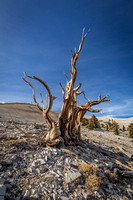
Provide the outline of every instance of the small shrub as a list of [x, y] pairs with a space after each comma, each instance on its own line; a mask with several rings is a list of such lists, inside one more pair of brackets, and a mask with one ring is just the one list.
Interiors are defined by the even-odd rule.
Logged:
[[92, 164], [90, 164], [82, 163], [79, 167], [79, 172], [80, 170], [83, 174], [85, 178], [85, 185], [87, 190], [89, 190], [86, 192], [90, 192], [90, 190], [95, 191], [99, 190], [100, 186], [103, 182], [101, 177], [98, 174], [98, 168]]
[[111, 170], [106, 170], [105, 172], [111, 182], [115, 183], [119, 181], [119, 180], [118, 176], [115, 171], [113, 172], [109, 171]]
[[89, 122], [89, 120], [85, 118], [83, 118], [82, 122], [82, 126], [87, 126]]
[[127, 129], [129, 132], [129, 138], [133, 138], [133, 123], [131, 123], [128, 127], [128, 129]]
[[109, 131], [109, 128], [107, 123], [106, 126], [106, 131]]
[[40, 125], [35, 123], [34, 122], [34, 127], [35, 129], [39, 129], [40, 127]]
[[110, 130], [111, 129], [111, 125], [112, 125], [110, 121], [111, 120], [109, 120], [106, 125], [107, 130]]
[[105, 126], [102, 122], [101, 124], [101, 127], [104, 128], [105, 128]]
[[109, 130], [113, 130], [117, 127], [119, 130], [119, 126], [117, 122], [113, 120], [111, 121], [110, 119], [107, 123], [108, 127]]
[[93, 164], [88, 164], [84, 162], [80, 165], [79, 166], [79, 170], [84, 173], [87, 172], [91, 173], [89, 174], [94, 174], [95, 173], [96, 175], [97, 169]]
[[124, 125], [123, 124], [122, 131], [124, 132], [126, 130]]
[[117, 124], [116, 124], [113, 130], [114, 130], [114, 133], [115, 135], [119, 135], [119, 132]]
[[98, 120], [95, 116], [94, 114], [89, 121], [89, 123], [86, 127], [89, 129], [100, 128], [100, 124]]

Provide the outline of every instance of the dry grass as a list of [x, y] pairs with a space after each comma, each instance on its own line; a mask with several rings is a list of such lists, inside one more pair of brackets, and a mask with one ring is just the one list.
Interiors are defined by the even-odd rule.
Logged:
[[80, 165], [79, 166], [79, 171], [84, 172], [82, 173], [89, 172], [90, 174], [94, 174], [95, 173], [96, 175], [97, 169], [93, 164], [88, 164], [84, 162]]
[[25, 139], [15, 139], [17, 140], [10, 139], [12, 140], [8, 140], [4, 142], [4, 145], [7, 146], [13, 145], [16, 146], [24, 144], [22, 145], [24, 145], [28, 143], [29, 142]]
[[88, 192], [90, 193], [90, 189], [92, 191], [98, 191], [100, 187], [100, 186], [103, 182], [102, 183], [102, 179], [98, 174], [98, 168], [92, 164], [86, 164], [85, 162], [80, 165], [79, 166], [79, 171], [82, 172], [85, 178], [85, 183], [87, 191]]
[[110, 181], [114, 183], [118, 181], [118, 174], [117, 176], [116, 172], [111, 172], [110, 170], [106, 170], [105, 172], [108, 177]]

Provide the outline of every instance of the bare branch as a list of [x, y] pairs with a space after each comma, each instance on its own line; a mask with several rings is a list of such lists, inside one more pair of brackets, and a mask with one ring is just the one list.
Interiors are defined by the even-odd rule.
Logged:
[[61, 89], [62, 87], [63, 99], [65, 98], [65, 90], [60, 82]]
[[85, 28], [83, 28], [82, 37], [83, 39], [84, 36]]
[[43, 108], [43, 112], [45, 109], [43, 98], [41, 92], [40, 95], [42, 100]]
[[64, 73], [65, 76], [67, 80], [67, 84], [68, 82], [68, 78], [66, 74]]
[[107, 95], [101, 99], [101, 97], [98, 98], [98, 101], [92, 101], [88, 102], [89, 106], [92, 106], [97, 105], [103, 102], [110, 101], [112, 100], [108, 99], [105, 99], [110, 95]]
[[80, 106], [81, 110], [92, 112], [94, 113], [101, 112], [101, 109], [96, 109], [98, 110], [94, 109], [90, 108], [92, 107], [82, 107], [81, 105], [81, 108]]
[[[50, 127], [51, 129], [52, 127], [52, 120], [50, 116], [49, 115], [49, 111], [51, 110], [53, 103], [53, 99], [54, 99], [52, 95], [51, 96], [51, 92], [47, 84], [45, 84], [47, 83], [43, 81], [39, 78], [35, 76], [31, 76], [27, 75], [24, 71], [24, 75], [31, 79], [34, 79], [38, 81], [42, 84], [43, 84], [43, 85], [46, 89], [48, 93], [49, 101], [48, 108], [47, 106], [46, 110], [43, 110], [43, 116], [46, 120]], [[27, 83], [30, 85], [32, 84]]]
[[29, 84], [32, 89], [33, 93], [33, 98], [36, 105], [39, 109], [39, 110], [43, 111], [43, 110], [38, 103], [35, 96], [35, 90], [32, 84], [29, 82], [24, 78], [21, 78], [28, 84]]
[[70, 73], [72, 77], [73, 75], [72, 71], [71, 70]]
[[98, 101], [102, 100], [101, 99], [101, 94], [99, 94]]
[[71, 56], [73, 57], [73, 52], [71, 48], [71, 53], [72, 55]]
[[90, 31], [90, 28], [84, 36], [84, 33], [85, 29], [83, 29], [82, 38], [81, 43], [80, 43], [78, 51], [77, 51], [73, 57], [72, 61], [72, 65], [74, 65], [75, 66], [78, 58], [79, 56], [79, 54], [82, 48], [85, 37], [87, 36]]
[[17, 129], [28, 138], [36, 139], [38, 141], [42, 144], [46, 144], [46, 141], [43, 139], [39, 137], [30, 135], [25, 132], [19, 127], [18, 127], [14, 121], [12, 123], [15, 127]]
[[57, 97], [58, 96], [52, 96], [52, 97], [54, 101]]
[[73, 92], [77, 92], [80, 88], [82, 85], [80, 82], [79, 85], [77, 88], [73, 89]]
[[87, 100], [86, 96], [85, 95], [84, 91], [79, 91], [81, 92], [76, 92], [76, 96], [82, 94], [83, 94], [85, 99]]
[[105, 101], [112, 101], [110, 100], [104, 100], [109, 96], [111, 95], [106, 95], [106, 96], [102, 98], [102, 102]]
[[85, 35], [83, 37], [85, 38], [90, 31], [92, 29], [89, 29]]
[[110, 100], [106, 100], [106, 98], [110, 95], [107, 95], [101, 99], [101, 96], [99, 95], [100, 96], [98, 100], [99, 101], [89, 101], [85, 104], [81, 106], [77, 107], [77, 112], [81, 112], [85, 111], [84, 113], [85, 115], [86, 111], [87, 111], [95, 113], [103, 111], [100, 109], [97, 110], [95, 109], [90, 108], [95, 105], [97, 105], [103, 102], [108, 101], [112, 101]]

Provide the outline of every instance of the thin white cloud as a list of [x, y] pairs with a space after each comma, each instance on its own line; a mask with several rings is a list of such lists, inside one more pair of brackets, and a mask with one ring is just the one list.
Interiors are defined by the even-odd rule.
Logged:
[[119, 115], [115, 114], [117, 115], [113, 114], [115, 115], [111, 114], [113, 115], [107, 115], [108, 117], [117, 118], [121, 117], [120, 118], [122, 117], [123, 119], [125, 116], [125, 118], [129, 117], [129, 118], [133, 116], [130, 114], [119, 114], [121, 115], [117, 114]]
[[103, 114], [106, 115], [114, 117], [117, 116], [132, 116], [133, 114], [133, 99], [128, 99], [126, 100], [122, 100], [124, 101], [120, 104], [116, 104], [110, 107], [106, 107], [103, 111]]
[[4, 101], [0, 101], [1, 105], [2, 104], [6, 103]]

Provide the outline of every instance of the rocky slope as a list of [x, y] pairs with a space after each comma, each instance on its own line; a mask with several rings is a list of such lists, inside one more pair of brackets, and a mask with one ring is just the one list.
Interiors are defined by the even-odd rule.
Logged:
[[[44, 138], [48, 130], [48, 128], [41, 114], [34, 105], [26, 104], [1, 104], [0, 107], [0, 199], [18, 200], [21, 199], [56, 199], [68, 200], [73, 199], [77, 200], [84, 199], [95, 199], [122, 200], [133, 199], [133, 152], [132, 148], [133, 144], [133, 140], [128, 137], [128, 133], [123, 133], [121, 132], [119, 136], [115, 136], [111, 131], [107, 133], [104, 129], [89, 131], [84, 127], [82, 127], [82, 142], [77, 146], [70, 146], [66, 147], [62, 145], [58, 148], [54, 147], [45, 147], [38, 143], [33, 139], [27, 138], [12, 124], [12, 120], [24, 131], [30, 135], [31, 134]], [[51, 112], [52, 117], [57, 118], [57, 113]], [[38, 126], [34, 123], [38, 123]]]

